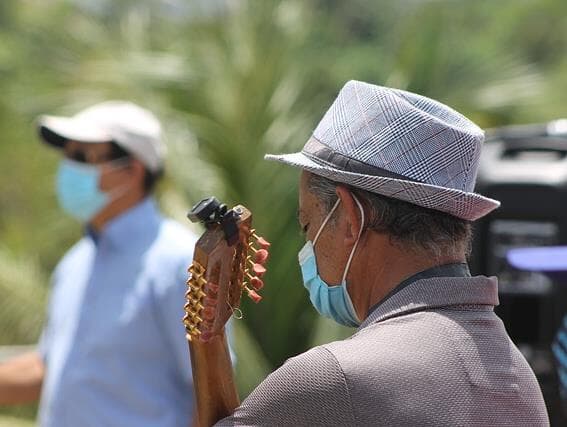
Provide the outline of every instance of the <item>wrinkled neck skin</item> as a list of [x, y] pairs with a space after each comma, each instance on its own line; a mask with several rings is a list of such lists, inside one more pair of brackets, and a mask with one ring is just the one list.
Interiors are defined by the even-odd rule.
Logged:
[[362, 236], [347, 277], [348, 290], [358, 316], [362, 322], [369, 315], [369, 309], [383, 300], [385, 296], [404, 280], [426, 269], [441, 265], [452, 263], [465, 262], [466, 258], [464, 253], [457, 256], [443, 256], [435, 258], [424, 252], [411, 251], [404, 248], [400, 245], [392, 243], [389, 236], [366, 230]]

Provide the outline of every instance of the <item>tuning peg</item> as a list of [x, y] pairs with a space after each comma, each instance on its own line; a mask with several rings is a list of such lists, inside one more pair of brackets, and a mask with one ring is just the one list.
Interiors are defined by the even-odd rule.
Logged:
[[191, 299], [200, 299], [202, 298], [207, 295], [201, 290], [195, 289], [192, 288], [190, 292]]
[[271, 245], [271, 243], [270, 243], [262, 237], [259, 236], [253, 232], [251, 235], [252, 237], [256, 239], [257, 244], [263, 249], [266, 249], [270, 247]]
[[252, 266], [252, 270], [256, 276], [261, 278], [266, 272], [267, 271], [265, 267], [260, 264], [256, 263], [253, 263]]
[[199, 329], [194, 326], [190, 325], [191, 326], [186, 325], [186, 339], [189, 341], [193, 341], [193, 339], [200, 339], [202, 333]]
[[260, 278], [256, 277], [253, 276], [248, 273], [247, 274], [250, 285], [256, 290], [260, 290], [264, 287], [264, 283]]
[[256, 276], [261, 277], [265, 274], [267, 270], [263, 265], [259, 263], [255, 263], [251, 258], [249, 255], [246, 260], [249, 264], [249, 268], [251, 267], [252, 270]]
[[268, 250], [264, 249], [260, 249], [255, 252], [255, 256], [254, 257], [256, 262], [262, 264], [263, 264], [268, 260], [269, 254]]
[[250, 245], [250, 250], [252, 251], [254, 255], [253, 257], [255, 262], [262, 264], [264, 264], [267, 260], [269, 256], [269, 252], [265, 249], [257, 249], [251, 246]]
[[262, 299], [262, 295], [261, 297], [258, 293], [251, 289], [247, 288], [246, 289], [246, 290], [250, 299], [255, 303], [257, 303], [261, 301]]

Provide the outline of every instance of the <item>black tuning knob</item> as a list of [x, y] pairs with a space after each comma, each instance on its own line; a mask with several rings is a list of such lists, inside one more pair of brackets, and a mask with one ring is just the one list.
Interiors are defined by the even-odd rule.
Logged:
[[220, 225], [222, 228], [226, 239], [229, 245], [232, 245], [238, 241], [238, 231], [237, 222], [240, 215], [233, 210], [228, 210], [228, 207], [224, 204], [220, 203], [214, 196], [203, 199], [193, 206], [187, 215], [188, 219], [192, 222], [203, 222], [206, 226], [208, 228], [216, 224]]

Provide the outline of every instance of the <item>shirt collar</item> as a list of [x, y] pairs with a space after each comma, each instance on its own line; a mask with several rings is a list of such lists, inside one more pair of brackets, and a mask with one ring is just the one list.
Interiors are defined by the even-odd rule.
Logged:
[[95, 244], [96, 245], [98, 244], [99, 236], [99, 232], [98, 232], [89, 224], [88, 223], [85, 227], [84, 234], [88, 237], [90, 237]]
[[498, 290], [496, 278], [483, 276], [471, 277], [466, 264], [449, 264], [442, 266], [438, 266], [421, 272], [403, 281], [381, 301], [370, 309], [369, 314], [360, 326], [359, 330], [371, 324], [407, 313], [433, 308], [460, 305], [485, 305], [494, 306], [498, 305]]
[[110, 220], [100, 232], [95, 232], [92, 228], [87, 226], [86, 230], [86, 234], [91, 237], [97, 246], [108, 245], [113, 247], [120, 248], [126, 245], [130, 245], [142, 238], [154, 233], [159, 225], [161, 218], [159, 211], [153, 198], [147, 197], [139, 203], [121, 214]]
[[370, 308], [369, 313], [373, 312], [376, 308], [392, 296], [407, 286], [419, 280], [435, 277], [470, 277], [470, 272], [467, 263], [453, 263], [433, 267], [432, 267], [417, 273], [404, 280], [387, 294], [382, 300]]

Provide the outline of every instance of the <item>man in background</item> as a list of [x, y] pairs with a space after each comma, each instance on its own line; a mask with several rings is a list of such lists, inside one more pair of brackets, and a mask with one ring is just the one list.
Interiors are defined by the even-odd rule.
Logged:
[[95, 105], [72, 117], [41, 116], [39, 120], [39, 135], [44, 142], [60, 151], [62, 156], [57, 176], [57, 192], [60, 205], [65, 212], [85, 225], [85, 234], [66, 254], [55, 269], [46, 325], [36, 351], [13, 358], [0, 365], [0, 405], [30, 402], [40, 398], [39, 418], [41, 426], [162, 426], [188, 426], [192, 418], [192, 381], [187, 346], [181, 321], [187, 266], [190, 262], [196, 237], [180, 225], [162, 217], [152, 196], [155, 185], [163, 173], [165, 153], [160, 124], [152, 113], [129, 102], [111, 101]]

